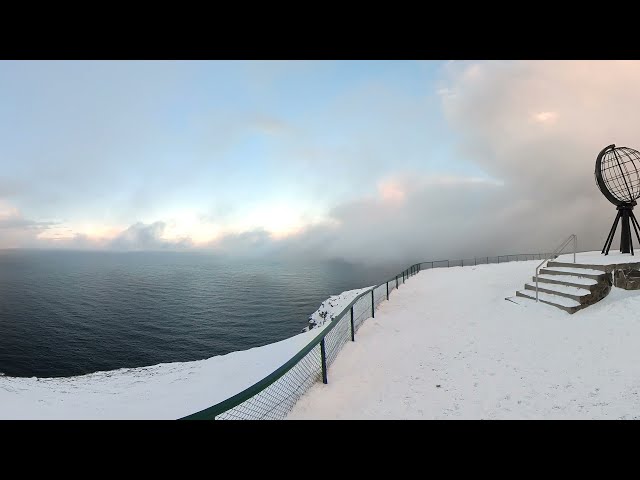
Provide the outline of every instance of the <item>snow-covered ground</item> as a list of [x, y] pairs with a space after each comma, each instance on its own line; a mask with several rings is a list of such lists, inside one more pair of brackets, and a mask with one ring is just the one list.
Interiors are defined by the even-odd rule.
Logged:
[[[551, 306], [516, 297], [513, 293], [531, 278], [539, 260], [443, 269], [424, 270], [391, 294], [390, 301], [382, 303], [374, 318], [368, 319], [357, 333], [355, 343], [348, 342], [328, 371], [328, 384], [315, 384], [298, 402], [290, 414], [289, 419], [497, 419], [640, 418], [640, 292], [614, 288], [604, 300], [572, 315]], [[599, 252], [582, 255], [590, 263], [599, 258]], [[608, 262], [614, 263], [611, 252]]]
[[[272, 344], [198, 361], [167, 363], [141, 368], [115, 370], [74, 377], [41, 379], [0, 376], [0, 419], [177, 419], [212, 406], [242, 391], [276, 370], [312, 340], [320, 331], [321, 325], [311, 330]], [[325, 301], [311, 317], [319, 320], [332, 318], [349, 304], [363, 289], [344, 292]]]
[[340, 294], [332, 296], [323, 302], [320, 306], [309, 318], [309, 326], [305, 327], [304, 331], [311, 329], [317, 328], [334, 319], [355, 297], [368, 290], [369, 290], [375, 286], [371, 286], [369, 287], [346, 291]]

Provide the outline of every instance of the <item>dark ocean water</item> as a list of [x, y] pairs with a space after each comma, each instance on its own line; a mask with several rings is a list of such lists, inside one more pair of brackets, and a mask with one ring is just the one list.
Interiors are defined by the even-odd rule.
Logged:
[[275, 342], [299, 333], [307, 324], [308, 317], [330, 295], [379, 283], [406, 266], [370, 267], [342, 262], [297, 262], [258, 260], [230, 260], [203, 253], [139, 253], [44, 251], [0, 251], [0, 373], [11, 376], [68, 376], [126, 367], [141, 367], [166, 362], [197, 360]]

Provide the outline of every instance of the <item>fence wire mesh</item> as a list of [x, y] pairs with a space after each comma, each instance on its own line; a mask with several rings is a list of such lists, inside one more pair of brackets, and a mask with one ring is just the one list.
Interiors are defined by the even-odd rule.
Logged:
[[225, 419], [281, 419], [285, 417], [297, 401], [308, 389], [311, 385], [321, 380], [322, 372], [321, 366], [320, 345], [318, 344], [283, 376], [263, 390], [236, 406], [215, 417], [216, 420]]
[[387, 284], [385, 283], [374, 289], [374, 304], [376, 308], [382, 301], [383, 301], [387, 299]]
[[371, 306], [370, 293], [359, 298], [353, 306], [354, 318], [354, 330], [356, 333], [366, 318], [371, 317]]
[[351, 330], [350, 313], [349, 312], [337, 320], [337, 324], [325, 337], [326, 365], [327, 367], [331, 365], [344, 345], [346, 343], [351, 340]]
[[[353, 339], [365, 320], [371, 317], [376, 308], [411, 277], [424, 270], [459, 266], [463, 267], [516, 261], [537, 260], [545, 259], [551, 254], [518, 254], [493, 257], [477, 257], [470, 259], [421, 262], [400, 273], [396, 276], [364, 293], [334, 319], [324, 334], [317, 337], [281, 368], [260, 382], [228, 400], [184, 418], [247, 419], [284, 419], [301, 396], [315, 383], [323, 380], [323, 367], [326, 376], [329, 367], [333, 364], [344, 345]], [[322, 344], [324, 344], [324, 363], [322, 355]]]

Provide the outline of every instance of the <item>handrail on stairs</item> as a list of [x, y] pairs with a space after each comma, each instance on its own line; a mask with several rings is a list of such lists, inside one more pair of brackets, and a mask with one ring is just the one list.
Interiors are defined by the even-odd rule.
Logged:
[[573, 240], [573, 263], [576, 263], [577, 238], [577, 234], [571, 234], [558, 248], [541, 262], [536, 268], [536, 273], [535, 277], [536, 281], [536, 302], [539, 302], [538, 295], [538, 282], [539, 270], [542, 265], [550, 260], [557, 258], [564, 248], [568, 245], [571, 240]]

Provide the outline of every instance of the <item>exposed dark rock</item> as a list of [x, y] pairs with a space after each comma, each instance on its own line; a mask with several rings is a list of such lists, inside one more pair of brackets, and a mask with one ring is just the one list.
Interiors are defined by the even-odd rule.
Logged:
[[622, 288], [628, 290], [635, 290], [640, 289], [640, 269], [639, 271], [635, 265], [633, 267], [619, 268], [614, 271], [614, 285], [619, 288]]
[[580, 298], [580, 303], [586, 306], [591, 305], [599, 301], [608, 295], [612, 287], [612, 277], [611, 273], [607, 273], [603, 279], [599, 280], [597, 284], [590, 287], [591, 293], [587, 295]]

